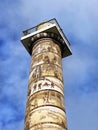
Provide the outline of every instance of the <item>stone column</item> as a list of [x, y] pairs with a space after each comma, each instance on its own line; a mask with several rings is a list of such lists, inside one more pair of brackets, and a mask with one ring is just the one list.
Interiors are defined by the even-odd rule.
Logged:
[[64, 101], [64, 90], [62, 74], [62, 64], [61, 62], [62, 58], [62, 54], [60, 45], [61, 39], [56, 35], [52, 33], [41, 33], [32, 37], [31, 40], [33, 42], [32, 51], [32, 56], [30, 72], [29, 78], [28, 93], [27, 104], [26, 108], [25, 125], [25, 130], [67, 130], [66, 115]]

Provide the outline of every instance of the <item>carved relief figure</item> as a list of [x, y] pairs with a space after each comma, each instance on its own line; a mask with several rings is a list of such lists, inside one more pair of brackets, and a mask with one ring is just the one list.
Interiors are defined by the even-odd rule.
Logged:
[[54, 84], [55, 83], [51, 82], [51, 88], [54, 88]]
[[49, 86], [49, 83], [46, 82], [42, 85], [45, 86]]
[[57, 94], [57, 98], [61, 101], [61, 97], [60, 94]]
[[33, 87], [33, 92], [37, 90], [36, 89], [37, 85], [35, 83]]
[[49, 92], [50, 91], [44, 93], [44, 96], [45, 94], [44, 98], [43, 98], [45, 103], [49, 103]]
[[50, 63], [50, 60], [48, 56], [44, 56], [43, 62], [44, 61], [46, 63]]
[[54, 71], [54, 76], [57, 78], [59, 78], [59, 75], [57, 70]]
[[51, 46], [48, 46], [48, 51], [50, 52], [52, 50]]
[[40, 66], [36, 66], [33, 71], [32, 77], [35, 78], [39, 78], [41, 75], [41, 71]]
[[38, 86], [38, 90], [42, 88], [41, 87], [42, 83], [39, 83]]
[[52, 60], [53, 63], [56, 63], [57, 61], [57, 57], [55, 55]]

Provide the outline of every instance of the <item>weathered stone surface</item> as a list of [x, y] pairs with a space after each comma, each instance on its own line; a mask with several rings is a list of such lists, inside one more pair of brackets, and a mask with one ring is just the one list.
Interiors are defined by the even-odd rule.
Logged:
[[64, 102], [64, 91], [62, 73], [61, 53], [61, 52], [60, 48], [55, 41], [50, 38], [43, 38], [45, 39], [38, 40], [34, 46], [32, 50], [32, 56], [30, 72], [29, 78], [28, 93], [27, 105], [26, 109], [25, 126], [25, 130], [65, 130], [67, 129], [66, 116]]

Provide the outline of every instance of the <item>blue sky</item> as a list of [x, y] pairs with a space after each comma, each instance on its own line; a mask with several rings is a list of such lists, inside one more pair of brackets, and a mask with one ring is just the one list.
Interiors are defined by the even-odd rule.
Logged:
[[98, 130], [98, 68], [98, 35], [98, 0], [57, 0], [35, 0], [37, 1], [29, 0], [15, 0], [17, 1], [9, 0], [3, 0], [0, 4], [0, 55], [0, 113], [0, 130], [23, 130], [25, 109], [28, 81], [30, 62], [31, 58], [21, 43], [20, 39], [22, 35], [22, 31], [28, 28], [36, 25], [45, 20], [50, 20], [48, 19], [56, 18], [64, 32], [71, 44], [71, 48], [73, 53], [73, 55], [62, 60], [63, 64], [63, 71], [65, 92], [66, 106], [68, 126], [69, 130]]

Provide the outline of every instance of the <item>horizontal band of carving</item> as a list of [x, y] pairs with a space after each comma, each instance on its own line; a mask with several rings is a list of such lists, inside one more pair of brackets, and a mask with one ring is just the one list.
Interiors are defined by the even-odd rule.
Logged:
[[[62, 90], [63, 91], [64, 91], [63, 82], [58, 79], [54, 77], [49, 76], [51, 77], [47, 76], [49, 77], [44, 78], [46, 77], [37, 78], [39, 79], [33, 80], [31, 77], [31, 80], [29, 80], [28, 88], [32, 86], [32, 83], [35, 84], [39, 81], [42, 81], [40, 82], [45, 81], [49, 81], [51, 84], [53, 82], [55, 86], [56, 86]], [[54, 82], [54, 80], [57, 81], [59, 82]], [[52, 79], [49, 79], [50, 78]]]
[[62, 80], [59, 78], [54, 77], [56, 76], [46, 75], [38, 78], [36, 78], [30, 80], [29, 78], [29, 84], [30, 86], [31, 82], [39, 81], [42, 77], [46, 77], [55, 78], [57, 81], [57, 79], [61, 81], [63, 84], [63, 80]]
[[[38, 64], [34, 66], [31, 64], [30, 74], [34, 68], [38, 66], [46, 65], [50, 65], [58, 67], [62, 72], [62, 66], [59, 65], [54, 63], [40, 63], [42, 64]], [[34, 63], [33, 62], [33, 64], [34, 64]], [[32, 66], [33, 66], [33, 67], [32, 68]]]
[[25, 121], [28, 117], [29, 115], [30, 114], [35, 110], [39, 108], [48, 107], [46, 106], [50, 107], [54, 107], [55, 109], [55, 107], [60, 109], [60, 110], [64, 111], [65, 115], [66, 113], [65, 109], [62, 108], [55, 105], [43, 105], [36, 107], [28, 111], [30, 112], [26, 113], [25, 117]]
[[[66, 122], [64, 123], [68, 122], [66, 120], [66, 115], [65, 111], [57, 107], [51, 106], [42, 106], [44, 107], [39, 107], [35, 109], [34, 110], [29, 112], [30, 111], [27, 112], [25, 118], [25, 122], [27, 122], [29, 120], [31, 122], [30, 125], [34, 124], [35, 125], [38, 123], [43, 123], [47, 121], [51, 121], [55, 123], [59, 123], [62, 124], [62, 122]], [[37, 117], [37, 121], [35, 117], [35, 115]]]
[[[40, 123], [30, 127], [30, 129], [34, 127], [38, 128], [37, 129], [37, 130], [43, 128], [45, 127], [43, 126], [47, 125], [47, 128], [51, 127], [49, 128], [57, 128], [59, 130], [62, 130], [62, 128], [64, 128], [64, 130], [67, 130], [67, 127], [63, 127], [61, 125], [55, 123], [55, 124], [51, 122], [44, 122], [46, 123], [41, 123], [40, 125]], [[59, 128], [61, 127], [61, 129]], [[49, 124], [49, 127], [48, 126]], [[34, 128], [34, 130], [35, 130], [35, 129]]]
[[41, 90], [38, 92], [31, 94], [33, 95], [28, 96], [27, 105], [28, 108], [30, 105], [35, 108], [35, 107], [39, 107], [41, 105], [55, 105], [59, 107], [59, 105], [62, 109], [63, 108], [65, 107], [64, 100], [64, 95], [61, 93], [55, 90], [51, 90], [47, 89], [49, 90]]
[[[60, 57], [62, 57], [58, 54], [60, 53], [56, 53], [52, 51], [45, 51], [41, 52], [42, 55], [42, 53], [45, 54], [43, 53], [50, 52]], [[33, 52], [33, 56], [34, 56], [41, 54], [39, 53], [34, 54]]]
[[49, 91], [50, 92], [57, 92], [57, 93], [62, 95], [62, 96], [64, 99], [64, 95], [58, 91], [57, 90], [49, 89], [43, 89], [45, 90], [41, 90], [34, 93], [28, 98], [28, 100], [32, 100], [29, 98], [33, 98], [31, 97], [39, 93], [40, 95], [40, 93]]

